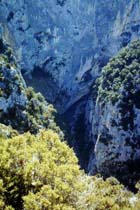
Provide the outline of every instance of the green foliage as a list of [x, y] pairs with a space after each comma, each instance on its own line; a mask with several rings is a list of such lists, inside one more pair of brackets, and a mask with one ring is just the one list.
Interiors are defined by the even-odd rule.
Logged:
[[[45, 101], [44, 97], [40, 93], [36, 94], [32, 88], [26, 88], [19, 71], [16, 68], [15, 60], [9, 47], [0, 40], [0, 80], [2, 87], [0, 90], [0, 96], [4, 103], [9, 101], [12, 94], [12, 103], [14, 96], [16, 99], [12, 109], [10, 105], [7, 111], [0, 110], [0, 119], [2, 123], [10, 125], [22, 133], [26, 131], [36, 134], [25, 133], [21, 135], [10, 127], [0, 124], [0, 210], [90, 210], [140, 210], [140, 190], [135, 195], [127, 190], [116, 179], [112, 178], [104, 180], [100, 177], [90, 177], [86, 175], [79, 168], [77, 159], [74, 154], [73, 150], [69, 148], [65, 142], [61, 142], [60, 139], [62, 133], [56, 125], [54, 118], [55, 109]], [[131, 104], [135, 104], [139, 108], [139, 100], [134, 101], [134, 98], [139, 98], [139, 94], [137, 87], [140, 83], [140, 42], [137, 41], [122, 51], [117, 57], [113, 58], [110, 62], [104, 69], [101, 76], [98, 81], [98, 92], [99, 100], [103, 103], [108, 100], [116, 104], [121, 98], [121, 104], [119, 104], [122, 114], [125, 114], [124, 109], [127, 103], [131, 110]], [[48, 128], [51, 130], [39, 130], [43, 128]], [[140, 189], [139, 182], [136, 187]], [[17, 101], [22, 98], [23, 101]], [[130, 97], [133, 95], [138, 97]]]
[[125, 190], [125, 188], [114, 178], [109, 178], [105, 181], [100, 177], [87, 177], [85, 182], [87, 186], [86, 185], [86, 189], [80, 196], [80, 198], [77, 204], [77, 209], [79, 210], [83, 210], [84, 208], [90, 210], [110, 210], [129, 209], [133, 209], [133, 207], [129, 201], [133, 194]]
[[[56, 111], [52, 105], [47, 104], [47, 103], [41, 93], [35, 93], [33, 89], [34, 88], [28, 87], [30, 88], [26, 88], [25, 93], [26, 91], [27, 101], [28, 101], [26, 107], [27, 119], [27, 123], [24, 128], [24, 131], [29, 131], [32, 133], [37, 133], [39, 129], [44, 128], [42, 127], [52, 129], [59, 133], [61, 132], [59, 127], [56, 124], [54, 120], [54, 114]], [[25, 123], [25, 121], [23, 121], [23, 126]]]
[[[68, 147], [66, 143], [60, 141], [58, 134], [51, 130], [43, 130], [35, 136], [28, 133], [21, 135], [17, 135], [8, 139], [1, 137], [0, 142], [0, 209], [3, 210], [86, 210], [84, 209], [93, 210], [120, 210], [118, 209], [127, 210], [139, 210], [140, 204], [140, 194], [139, 192], [135, 195], [127, 190], [113, 177], [106, 180], [104, 180], [99, 176], [90, 177], [84, 174], [79, 168], [77, 159], [74, 154], [73, 150]], [[137, 188], [140, 189], [139, 184], [137, 184]]]
[[52, 105], [49, 105], [45, 100], [43, 96], [39, 93], [35, 93], [32, 88], [27, 88], [24, 81], [22, 77], [18, 66], [16, 66], [16, 60], [13, 55], [12, 51], [9, 47], [4, 41], [0, 39], [0, 85], [1, 83], [0, 90], [0, 98], [1, 102], [0, 113], [0, 122], [7, 125], [11, 125], [15, 129], [22, 133], [29, 131], [32, 133], [37, 133], [40, 129], [45, 128], [49, 128], [54, 130], [62, 136], [63, 135], [59, 128], [56, 124], [54, 120], [54, 113], [56, 112]]
[[117, 106], [120, 114], [120, 121], [119, 125], [126, 131], [129, 130], [133, 130], [135, 126], [134, 123], [134, 107], [140, 109], [140, 54], [140, 40], [132, 42], [128, 47], [127, 47], [121, 50], [121, 52], [115, 57], [111, 59], [107, 66], [103, 68], [101, 77], [97, 80], [98, 92], [98, 99], [99, 103], [103, 106], [108, 103], [112, 103], [112, 104]]
[[0, 64], [2, 64], [8, 67], [8, 68], [15, 67], [17, 66], [15, 61], [15, 57], [13, 56], [13, 52], [12, 50], [6, 42], [5, 43], [3, 39], [0, 39]]
[[5, 126], [4, 124], [0, 124], [0, 138], [5, 138], [3, 139], [14, 137], [19, 135], [17, 131], [12, 129], [10, 126]]
[[115, 104], [118, 100], [123, 98], [123, 92], [127, 92], [128, 91], [134, 94], [136, 93], [136, 88], [137, 86], [140, 82], [140, 76], [139, 78], [140, 72], [140, 40], [132, 42], [132, 43], [127, 47], [121, 50], [121, 52], [115, 57], [111, 59], [107, 66], [103, 68], [102, 72], [102, 76], [98, 79], [97, 83], [98, 87], [98, 92], [99, 100], [103, 103], [110, 101]]
[[77, 163], [77, 159], [74, 154], [72, 150], [65, 143], [60, 141], [58, 135], [51, 130], [46, 131], [41, 131], [36, 137], [28, 133], [26, 134], [14, 137], [11, 139], [6, 140], [2, 138], [0, 142], [0, 179], [2, 184], [3, 182], [4, 191], [2, 187], [2, 200], [4, 200], [6, 204], [13, 206], [16, 209], [23, 209], [23, 204], [26, 210], [36, 209], [40, 210], [47, 209], [73, 209], [74, 202], [76, 197], [72, 197], [73, 191], [80, 190], [81, 186], [77, 181], [77, 178], [80, 174], [79, 167]]

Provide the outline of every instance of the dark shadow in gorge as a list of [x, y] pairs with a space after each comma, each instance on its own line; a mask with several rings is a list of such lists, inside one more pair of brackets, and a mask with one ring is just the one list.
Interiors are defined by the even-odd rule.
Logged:
[[[69, 145], [74, 148], [74, 150], [79, 160], [79, 163], [82, 169], [84, 169], [88, 173], [87, 168], [89, 161], [90, 154], [94, 147], [93, 142], [90, 141], [89, 136], [89, 128], [86, 123], [86, 114], [85, 110], [87, 101], [89, 96], [87, 95], [81, 99], [70, 107], [63, 115], [58, 115], [57, 119], [59, 125], [64, 132]], [[62, 124], [63, 122], [63, 126]]]
[[[73, 148], [79, 160], [79, 163], [82, 169], [84, 169], [87, 173], [89, 172], [87, 168], [89, 161], [90, 154], [93, 153], [94, 149], [94, 144], [89, 136], [89, 132], [92, 128], [87, 125], [86, 106], [87, 102], [90, 96], [91, 95], [87, 95], [83, 97], [79, 100], [79, 101], [72, 105], [63, 115], [57, 114], [56, 117], [56, 121], [57, 123], [63, 131], [65, 135], [65, 139], [66, 139], [69, 145], [69, 146]], [[38, 93], [38, 91], [42, 93], [45, 97], [48, 102], [53, 104], [53, 100], [48, 100], [48, 93], [53, 94], [54, 89], [56, 89], [56, 87], [51, 77], [52, 76], [47, 73], [42, 71], [39, 67], [35, 67], [34, 71], [32, 75], [32, 78], [28, 78], [27, 76], [23, 76], [28, 86], [32, 86]], [[128, 166], [127, 170], [125, 174], [123, 172], [124, 170], [118, 172], [114, 171], [114, 172], [109, 171], [111, 172], [107, 175], [103, 174], [100, 174], [105, 178], [112, 176], [116, 177], [116, 178], [130, 190], [136, 193], [138, 191], [135, 187], [136, 181], [138, 181], [140, 176], [140, 171], [138, 167], [140, 163], [139, 159], [136, 163], [130, 162], [128, 162]], [[96, 94], [94, 93], [92, 97], [93, 100], [97, 99], [96, 98]], [[128, 175], [129, 174], [132, 176], [128, 177]]]
[[[63, 131], [65, 135], [65, 139], [66, 139], [69, 145], [69, 146], [73, 148], [79, 160], [80, 167], [86, 171], [87, 173], [87, 165], [88, 167], [90, 153], [94, 146], [92, 142], [90, 142], [89, 137], [89, 132], [90, 128], [87, 126], [86, 121], [86, 110], [85, 112], [87, 102], [89, 97], [89, 95], [87, 95], [82, 97], [79, 101], [74, 104], [63, 114], [62, 115], [58, 112], [56, 115], [56, 121], [59, 126]], [[28, 75], [24, 75], [24, 70], [22, 70], [22, 73], [28, 87], [29, 86], [30, 86], [34, 88], [36, 92], [41, 92], [49, 103], [51, 103], [55, 106], [53, 99], [56, 95], [53, 98], [53, 94], [55, 94], [58, 89], [51, 76], [48, 72], [44, 72], [40, 67], [36, 66], [35, 65], [33, 72], [31, 76], [31, 79]], [[57, 100], [57, 104], [58, 106], [58, 102], [62, 107], [62, 103], [61, 98]]]

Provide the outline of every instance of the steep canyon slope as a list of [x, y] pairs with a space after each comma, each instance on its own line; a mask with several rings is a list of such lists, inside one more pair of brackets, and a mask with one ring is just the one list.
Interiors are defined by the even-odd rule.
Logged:
[[[120, 178], [124, 181], [129, 180], [130, 184], [134, 180], [139, 179], [140, 173], [139, 165], [140, 163], [140, 40], [132, 42], [128, 47], [121, 50], [119, 54], [110, 60], [108, 64], [102, 69], [101, 77], [97, 80], [97, 84], [98, 88], [95, 109], [95, 113], [93, 121], [94, 135], [94, 139], [96, 139], [95, 145], [94, 152], [91, 153], [91, 157], [95, 163], [96, 161], [97, 171], [107, 176], [111, 175], [116, 176]], [[92, 161], [89, 161], [89, 167], [91, 164], [91, 169], [93, 168]]]
[[[92, 155], [94, 146], [96, 141], [93, 123], [96, 116], [95, 109], [95, 98], [93, 101], [92, 90], [95, 80], [100, 74], [101, 68], [106, 65], [110, 57], [116, 55], [119, 50], [131, 41], [140, 37], [140, 0], [88, 0], [84, 1], [80, 0], [40, 0], [36, 1], [30, 0], [15, 0], [11, 1], [7, 0], [1, 0], [0, 5], [0, 19], [3, 37], [8, 41], [15, 51], [18, 61], [21, 66], [22, 72], [28, 85], [33, 86], [36, 90], [41, 91], [47, 100], [55, 105], [60, 114], [64, 114], [67, 119], [72, 135], [77, 141], [73, 144], [81, 161], [82, 167], [86, 168], [89, 161], [90, 152]], [[90, 165], [88, 170], [93, 167], [95, 161], [93, 156], [90, 160]]]

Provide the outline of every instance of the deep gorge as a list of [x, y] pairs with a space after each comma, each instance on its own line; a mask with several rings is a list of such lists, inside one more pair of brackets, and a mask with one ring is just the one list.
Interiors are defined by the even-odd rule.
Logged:
[[[28, 86], [32, 86], [36, 91], [40, 91], [45, 97], [48, 102], [53, 104], [57, 110], [60, 118], [64, 119], [70, 138], [70, 145], [74, 147], [77, 154], [80, 160], [81, 165], [88, 173], [94, 173], [95, 169], [95, 160], [94, 147], [98, 138], [96, 118], [98, 118], [96, 111], [96, 91], [94, 90], [95, 80], [100, 76], [102, 68], [108, 63], [109, 59], [116, 55], [122, 47], [126, 46], [132, 41], [140, 38], [140, 4], [139, 0], [122, 0], [118, 1], [114, 0], [96, 0], [76, 1], [72, 0], [68, 1], [42, 0], [35, 1], [31, 0], [30, 1], [22, 0], [10, 2], [6, 0], [2, 0], [0, 4], [0, 13], [1, 33], [2, 37], [6, 40], [13, 49], [20, 65], [22, 74]], [[106, 129], [104, 132], [108, 132]]]

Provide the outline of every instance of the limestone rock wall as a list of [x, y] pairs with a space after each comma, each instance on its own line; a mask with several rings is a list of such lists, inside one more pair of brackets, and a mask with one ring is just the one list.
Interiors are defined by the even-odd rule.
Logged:
[[135, 41], [128, 47], [124, 49], [115, 57], [109, 62], [107, 66], [103, 69], [102, 74], [98, 81], [98, 92], [94, 111], [92, 123], [93, 133], [93, 141], [95, 146], [91, 152], [89, 164], [89, 169], [90, 173], [94, 172], [96, 165], [97, 171], [106, 176], [116, 176], [124, 181], [131, 182], [130, 180], [140, 176], [140, 171], [139, 167], [140, 161], [140, 41]]
[[61, 114], [65, 113], [66, 118], [68, 119], [72, 135], [76, 136], [73, 130], [79, 117], [82, 113], [83, 122], [85, 130], [82, 141], [86, 144], [86, 148], [93, 147], [96, 139], [92, 137], [96, 134], [96, 126], [92, 126], [95, 117], [95, 103], [91, 99], [91, 89], [96, 79], [100, 74], [101, 68], [108, 62], [109, 58], [117, 54], [120, 49], [131, 41], [140, 37], [140, 0], [85, 0], [87, 1], [79, 0], [29, 0], [1, 0], [0, 5], [0, 21], [3, 28], [1, 32], [3, 36], [10, 44], [15, 51], [18, 61], [21, 66], [22, 73], [28, 85], [35, 87], [36, 91], [41, 91], [47, 100], [55, 105]]
[[23, 74], [29, 79], [28, 83], [41, 90], [48, 100], [56, 104], [60, 112], [64, 112], [70, 107], [84, 96], [88, 94], [90, 87], [99, 73], [102, 66], [106, 64], [109, 58], [116, 54], [121, 47], [126, 45], [132, 39], [134, 39], [140, 35], [140, 14], [139, 16], [140, 5], [139, 0], [122, 0], [118, 1], [114, 0], [88, 0], [84, 1], [80, 0], [59, 1], [55, 0], [37, 0], [39, 1], [15, 0], [11, 1], [3, 0], [0, 4], [0, 20], [5, 26], [5, 30], [8, 29], [12, 42], [16, 49], [22, 69]]

